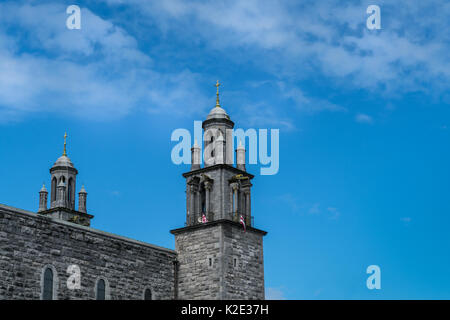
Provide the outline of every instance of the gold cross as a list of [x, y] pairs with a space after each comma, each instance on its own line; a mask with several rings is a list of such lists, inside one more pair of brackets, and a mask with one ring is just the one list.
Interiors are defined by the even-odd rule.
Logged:
[[65, 131], [64, 140], [64, 147], [63, 156], [67, 156], [66, 149], [66, 142], [67, 134]]
[[216, 107], [220, 107], [219, 98], [219, 87], [221, 84], [220, 85], [219, 81], [218, 79], [215, 85], [217, 89], [217, 91], [216, 96], [217, 94], [216, 103]]

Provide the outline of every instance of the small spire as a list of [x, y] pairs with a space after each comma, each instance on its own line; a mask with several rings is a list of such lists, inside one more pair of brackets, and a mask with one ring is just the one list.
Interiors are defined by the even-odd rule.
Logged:
[[86, 190], [85, 189], [84, 185], [82, 185], [82, 187], [79, 193], [86, 193], [87, 194]]
[[195, 139], [193, 147], [196, 148], [200, 147], [199, 146], [197, 140], [198, 139]]
[[66, 149], [66, 142], [67, 134], [65, 131], [64, 140], [64, 145], [63, 156], [67, 156]]
[[47, 192], [44, 182], [43, 185], [40, 191], [41, 192]]
[[221, 84], [220, 85], [219, 80], [217, 80], [216, 85], [215, 85], [217, 89], [217, 91], [216, 96], [217, 94], [216, 103], [216, 107], [220, 107], [219, 98], [219, 87]]

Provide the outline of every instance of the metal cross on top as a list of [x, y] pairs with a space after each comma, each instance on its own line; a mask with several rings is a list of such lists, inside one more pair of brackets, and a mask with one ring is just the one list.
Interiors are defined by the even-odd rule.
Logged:
[[217, 93], [215, 94], [217, 94], [216, 103], [216, 107], [220, 107], [219, 98], [219, 87], [221, 84], [220, 85], [219, 81], [218, 79], [215, 85], [217, 89]]
[[67, 134], [65, 131], [64, 140], [64, 145], [63, 156], [67, 156], [66, 149], [66, 142]]

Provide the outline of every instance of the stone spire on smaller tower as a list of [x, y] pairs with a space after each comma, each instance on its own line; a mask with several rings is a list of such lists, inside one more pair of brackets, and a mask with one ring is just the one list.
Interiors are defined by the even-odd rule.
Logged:
[[58, 207], [65, 208], [67, 207], [66, 194], [66, 185], [62, 179], [57, 186], [57, 201], [56, 206]]
[[44, 183], [39, 193], [39, 207], [38, 212], [44, 211], [47, 210], [47, 204], [48, 192], [46, 188]]
[[79, 204], [78, 211], [81, 212], [86, 213], [86, 207], [87, 193], [83, 185], [79, 193]]
[[240, 139], [239, 144], [239, 145], [236, 150], [236, 159], [237, 165], [236, 167], [241, 170], [245, 171], [245, 151], [246, 151], [242, 144], [242, 142]]
[[191, 149], [191, 171], [197, 170], [200, 169], [200, 159], [201, 161], [200, 154], [200, 148], [197, 142], [197, 140], [196, 139], [193, 146]]
[[216, 152], [214, 161], [215, 160], [214, 164], [224, 164], [225, 162], [225, 141], [222, 134], [220, 134], [220, 132], [218, 137], [215, 141], [215, 152]]

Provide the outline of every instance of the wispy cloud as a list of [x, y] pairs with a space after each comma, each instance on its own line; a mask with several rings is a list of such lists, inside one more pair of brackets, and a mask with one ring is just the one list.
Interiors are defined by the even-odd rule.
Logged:
[[410, 217], [403, 217], [399, 219], [404, 223], [405, 227], [406, 226], [410, 224], [412, 220], [412, 218]]
[[265, 298], [267, 300], [285, 300], [284, 293], [282, 289], [283, 288], [278, 288], [268, 287], [267, 289], [266, 287]]
[[[448, 88], [450, 77], [449, 60], [445, 58], [449, 48], [449, 35], [440, 31], [448, 29], [449, 25], [450, 4], [444, 0], [382, 3], [382, 29], [379, 33], [365, 28], [367, 1], [355, 1], [345, 4], [336, 0], [300, 3], [294, 1], [276, 2], [266, 0], [232, 1], [189, 1], [173, 0], [149, 2], [132, 0], [127, 2], [130, 6], [138, 6], [143, 16], [140, 21], [149, 21], [167, 33], [182, 34], [186, 41], [202, 39], [206, 45], [215, 50], [221, 50], [222, 54], [234, 54], [230, 49], [243, 50], [249, 54], [248, 59], [253, 62], [256, 58], [264, 70], [298, 79], [318, 71], [335, 79], [340, 86], [349, 86], [379, 89], [392, 93], [414, 91], [418, 89], [425, 89], [424, 80], [433, 82], [442, 89]], [[123, 2], [108, 0], [111, 5]], [[222, 18], [216, 19], [219, 11]]]
[[[290, 208], [292, 212], [302, 214], [306, 214], [311, 216], [315, 216], [327, 218], [332, 220], [336, 220], [341, 216], [341, 212], [338, 208], [331, 206], [323, 206], [318, 202], [312, 204], [302, 203], [301, 202], [298, 197], [290, 193], [286, 193], [281, 195], [276, 198]], [[325, 209], [321, 209], [322, 206]]]
[[367, 114], [359, 113], [355, 116], [355, 121], [359, 123], [372, 124], [373, 122], [373, 118]]
[[329, 214], [329, 218], [333, 220], [335, 220], [339, 218], [341, 214], [337, 208], [333, 207], [328, 207], [327, 210]]
[[[320, 2], [308, 1], [301, 3], [294, 1], [275, 2], [267, 0], [229, 1], [197, 1], [167, 0], [163, 1], [103, 0], [110, 7], [111, 17], [101, 17], [86, 7], [82, 7], [82, 30], [69, 30], [65, 29], [65, 6], [56, 2], [37, 4], [7, 2], [0, 4], [0, 119], [17, 119], [29, 113], [47, 111], [103, 120], [125, 116], [135, 110], [182, 115], [186, 109], [193, 113], [203, 113], [212, 105], [198, 85], [209, 76], [191, 71], [186, 63], [164, 71], [157, 67], [157, 60], [141, 48], [142, 30], [152, 30], [165, 39], [187, 46], [198, 45], [207, 58], [219, 52], [222, 57], [238, 65], [251, 64], [256, 71], [270, 74], [278, 83], [281, 98], [290, 100], [298, 111], [306, 112], [333, 111], [346, 111], [347, 107], [333, 103], [330, 97], [315, 95], [305, 91], [298, 82], [320, 74], [336, 89], [350, 90], [360, 88], [392, 95], [421, 90], [426, 93], [431, 84], [435, 93], [448, 91], [450, 80], [450, 61], [446, 58], [450, 47], [450, 36], [441, 30], [449, 29], [450, 3], [440, 0], [382, 4], [382, 30], [376, 32], [365, 29], [367, 2], [357, 0], [347, 4], [334, 0]], [[251, 114], [253, 123], [276, 126], [291, 130], [298, 129], [288, 115], [274, 112], [274, 107], [262, 100], [253, 102], [261, 112]], [[362, 114], [355, 119], [365, 123], [373, 122], [370, 116]]]
[[205, 98], [197, 86], [199, 76], [187, 70], [161, 73], [154, 70], [152, 59], [138, 48], [137, 41], [123, 29], [99, 17], [86, 8], [82, 8], [82, 30], [68, 30], [65, 26], [65, 6], [58, 4], [29, 5], [8, 2], [0, 5], [0, 74], [0, 117], [3, 121], [18, 119], [29, 113], [46, 111], [102, 120], [121, 117], [136, 109], [175, 114], [182, 114], [182, 110], [188, 108], [193, 111], [200, 109]]
[[288, 87], [285, 83], [280, 81], [278, 84], [279, 87], [283, 96], [294, 101], [295, 105], [298, 110], [309, 112], [311, 113], [323, 111], [338, 111], [340, 112], [348, 110], [345, 107], [334, 104], [326, 100], [307, 96], [303, 91], [296, 87]]
[[309, 214], [316, 215], [320, 213], [320, 209], [319, 208], [320, 204], [319, 203], [315, 203], [308, 211]]

